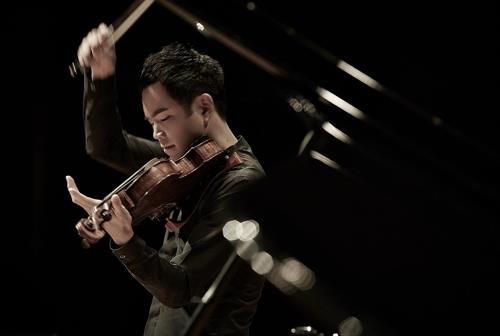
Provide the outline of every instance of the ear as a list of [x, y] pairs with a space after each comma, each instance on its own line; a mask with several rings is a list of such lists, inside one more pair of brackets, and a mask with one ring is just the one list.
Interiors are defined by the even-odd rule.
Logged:
[[216, 111], [214, 102], [210, 94], [206, 93], [203, 93], [195, 98], [193, 102], [195, 111], [196, 111], [201, 114], [204, 121], [204, 126], [207, 127], [209, 121], [212, 116], [212, 114]]

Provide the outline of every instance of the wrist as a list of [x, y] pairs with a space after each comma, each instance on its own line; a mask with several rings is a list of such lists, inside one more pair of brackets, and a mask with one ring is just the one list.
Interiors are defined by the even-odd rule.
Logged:
[[127, 235], [123, 237], [112, 237], [112, 239], [113, 243], [117, 246], [122, 246], [128, 243], [132, 238], [134, 234], [133, 231], [132, 233]]
[[109, 68], [111, 69], [99, 70], [92, 70], [91, 75], [92, 80], [103, 80], [113, 76], [115, 73], [115, 68]]

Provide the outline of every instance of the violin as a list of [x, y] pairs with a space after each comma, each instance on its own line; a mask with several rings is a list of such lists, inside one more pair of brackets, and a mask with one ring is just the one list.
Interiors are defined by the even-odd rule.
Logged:
[[[161, 218], [171, 211], [195, 189], [202, 186], [207, 187], [210, 181], [220, 174], [241, 163], [241, 159], [235, 151], [223, 150], [213, 139], [203, 138], [197, 145], [191, 147], [182, 157], [175, 161], [168, 158], [153, 158], [140, 168], [104, 198], [99, 204], [94, 207], [92, 215], [82, 221], [86, 228], [92, 231], [96, 229], [94, 225], [99, 225], [111, 219], [111, 196], [117, 194], [120, 198], [124, 207], [130, 212], [133, 226], [139, 224], [146, 218], [157, 219]], [[90, 247], [89, 243], [84, 239], [81, 245], [86, 248]], [[192, 207], [190, 215], [183, 218], [188, 218], [197, 207]]]

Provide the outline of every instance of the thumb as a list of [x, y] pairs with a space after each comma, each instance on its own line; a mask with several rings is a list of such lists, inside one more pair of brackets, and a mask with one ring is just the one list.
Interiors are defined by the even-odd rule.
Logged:
[[70, 175], [66, 176], [67, 188], [71, 198], [72, 202], [80, 206], [90, 215], [94, 206], [98, 204], [101, 200], [94, 199], [82, 194], [79, 190], [73, 178]]
[[66, 177], [66, 181], [67, 189], [70, 195], [72, 201], [77, 204], [81, 205], [79, 201], [80, 201], [81, 195], [77, 186], [74, 180], [71, 176], [67, 175]]
[[70, 175], [67, 175], [66, 178], [66, 182], [68, 190], [69, 190], [73, 189], [78, 191], [78, 189], [74, 180]]
[[131, 218], [130, 212], [126, 209], [122, 202], [120, 198], [117, 194], [115, 194], [111, 196], [111, 201], [114, 212], [117, 216], [127, 218]]

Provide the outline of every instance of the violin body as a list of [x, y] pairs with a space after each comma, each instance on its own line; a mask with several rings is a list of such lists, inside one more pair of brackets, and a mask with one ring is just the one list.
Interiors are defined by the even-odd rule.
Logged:
[[149, 168], [140, 178], [140, 183], [134, 183], [124, 190], [118, 193], [124, 205], [130, 212], [133, 219], [133, 224], [140, 223], [145, 217], [158, 217], [175, 206], [177, 202], [183, 200], [193, 189], [197, 187], [204, 178], [213, 174], [217, 167], [221, 165], [221, 161], [225, 153], [213, 140], [206, 140], [195, 147], [191, 147], [185, 155], [175, 162], [169, 159], [153, 159], [146, 164]]
[[[94, 213], [100, 213], [101, 223], [111, 218], [110, 207], [110, 199], [113, 194], [117, 194], [125, 207], [130, 213], [132, 217], [132, 224], [136, 225], [148, 217], [153, 218], [159, 218], [176, 206], [178, 202], [186, 198], [194, 189], [202, 184], [208, 177], [212, 177], [219, 172], [232, 167], [242, 162], [236, 152], [230, 154], [225, 150], [221, 149], [212, 139], [205, 139], [188, 150], [182, 157], [175, 161], [167, 158], [154, 158], [148, 162], [111, 193], [94, 209]], [[94, 218], [93, 223], [99, 222]]]

